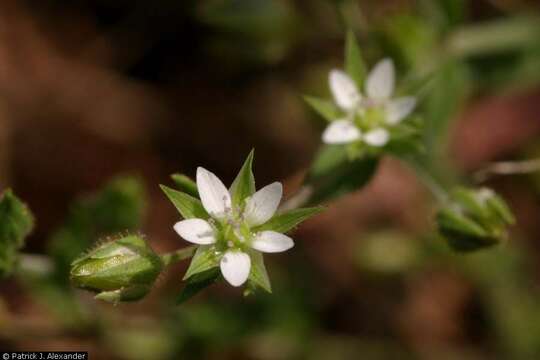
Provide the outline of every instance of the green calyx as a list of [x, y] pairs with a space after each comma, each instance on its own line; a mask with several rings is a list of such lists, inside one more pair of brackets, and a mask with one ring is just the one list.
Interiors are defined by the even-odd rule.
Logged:
[[367, 132], [373, 129], [378, 128], [386, 128], [386, 115], [385, 111], [382, 107], [378, 106], [372, 106], [365, 109], [356, 114], [354, 121], [356, 126], [363, 132]]
[[249, 248], [254, 236], [254, 234], [249, 225], [245, 220], [243, 216], [243, 208], [237, 207], [231, 211], [229, 216], [222, 220], [218, 221], [211, 219], [208, 220], [211, 225], [214, 229], [214, 232], [217, 240], [215, 246], [216, 250], [221, 252], [230, 249], [235, 249], [245, 251]]
[[488, 188], [473, 189], [463, 188], [458, 188], [452, 191], [449, 204], [438, 211], [437, 216], [438, 231], [445, 237], [452, 248], [458, 251], [472, 251], [497, 244], [507, 239], [508, 227], [515, 222], [512, 212], [502, 198]]
[[133, 301], [141, 299], [148, 293], [164, 267], [163, 261], [148, 245], [141, 235], [128, 235], [98, 246], [87, 254], [75, 260], [71, 265], [71, 281], [77, 287], [98, 293], [95, 298], [116, 303], [122, 301]]

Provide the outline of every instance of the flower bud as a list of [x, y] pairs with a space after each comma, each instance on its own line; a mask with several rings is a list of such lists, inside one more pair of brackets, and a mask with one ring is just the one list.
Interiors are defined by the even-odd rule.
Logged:
[[458, 251], [471, 251], [497, 244], [507, 238], [507, 227], [515, 222], [514, 216], [503, 199], [490, 189], [486, 188], [475, 189], [457, 188], [450, 194], [450, 203], [438, 211], [437, 220], [439, 232], [445, 237], [452, 248]]
[[115, 303], [122, 301], [134, 301], [142, 299], [149, 291], [162, 270], [164, 265], [160, 257], [150, 248], [142, 237], [137, 235], [128, 235], [107, 243], [103, 244], [71, 263], [71, 277], [73, 284], [77, 287], [99, 293], [94, 298]]

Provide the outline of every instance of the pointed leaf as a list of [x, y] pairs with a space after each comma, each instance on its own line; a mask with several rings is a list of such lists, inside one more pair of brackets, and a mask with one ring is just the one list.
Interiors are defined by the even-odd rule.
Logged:
[[250, 281], [261, 288], [270, 293], [272, 292], [270, 281], [268, 276], [264, 262], [263, 256], [260, 252], [256, 251], [250, 251], [251, 263], [251, 268], [249, 278]]
[[321, 207], [312, 207], [310, 208], [301, 208], [288, 211], [283, 213], [279, 213], [263, 225], [254, 228], [253, 231], [257, 232], [269, 230], [274, 231], [281, 233], [285, 233], [293, 229], [298, 225], [309, 218], [321, 212], [325, 208]]
[[315, 97], [309, 96], [304, 96], [304, 99], [309, 106], [326, 120], [329, 121], [333, 121], [343, 116], [343, 115], [339, 108], [331, 101]]
[[249, 154], [247, 158], [233, 183], [232, 184], [229, 191], [231, 193], [233, 205], [240, 206], [244, 206], [244, 200], [255, 193], [255, 181], [254, 176], [252, 170], [252, 166], [254, 154], [254, 149]]
[[196, 183], [190, 178], [187, 176], [183, 174], [176, 173], [171, 175], [172, 180], [174, 181], [177, 188], [181, 191], [188, 194], [188, 195], [199, 198], [199, 195]]
[[217, 267], [195, 274], [188, 279], [186, 284], [176, 300], [176, 304], [181, 304], [190, 299], [201, 291], [215, 283], [219, 279], [220, 275], [220, 271], [218, 267]]
[[206, 219], [210, 217], [202, 205], [200, 200], [189, 195], [185, 193], [177, 191], [166, 186], [160, 185], [161, 188], [166, 195], [180, 213], [185, 219], [196, 218]]
[[215, 246], [211, 245], [200, 245], [197, 249], [193, 257], [189, 267], [183, 279], [185, 280], [196, 274], [200, 273], [219, 266], [219, 261], [218, 257], [215, 253]]
[[365, 65], [362, 58], [360, 49], [353, 31], [349, 30], [347, 34], [345, 54], [345, 70], [349, 75], [353, 79], [357, 85], [360, 90], [363, 85], [366, 75], [366, 70]]

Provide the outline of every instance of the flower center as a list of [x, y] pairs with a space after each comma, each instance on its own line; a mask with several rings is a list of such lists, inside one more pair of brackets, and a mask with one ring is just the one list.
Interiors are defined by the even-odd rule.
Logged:
[[375, 102], [369, 106], [361, 108], [357, 113], [355, 117], [355, 123], [358, 128], [362, 131], [367, 132], [375, 128], [384, 127], [385, 123], [385, 110], [381, 105]]
[[217, 237], [218, 247], [224, 250], [231, 248], [243, 250], [249, 247], [249, 245], [254, 235], [251, 231], [249, 226], [245, 220], [243, 213], [243, 209], [239, 207], [236, 207], [232, 209], [227, 209], [225, 219], [218, 224], [214, 223], [217, 233], [221, 235]]

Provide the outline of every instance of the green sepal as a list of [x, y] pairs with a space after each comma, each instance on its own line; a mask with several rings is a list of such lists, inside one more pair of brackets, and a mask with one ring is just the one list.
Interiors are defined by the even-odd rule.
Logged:
[[110, 291], [104, 291], [94, 296], [94, 299], [116, 304], [120, 302], [132, 302], [140, 300], [146, 296], [150, 291], [151, 287], [144, 285], [137, 285], [133, 286]]
[[175, 301], [177, 305], [181, 304], [190, 299], [201, 291], [217, 282], [220, 277], [220, 270], [217, 266], [208, 270], [195, 274], [188, 279], [186, 284]]
[[360, 189], [370, 181], [376, 170], [379, 160], [377, 156], [367, 156], [351, 159], [348, 154], [346, 146], [328, 145], [324, 145], [316, 156], [316, 157], [305, 181], [305, 185], [311, 188], [312, 192], [308, 204], [318, 204]]
[[303, 96], [305, 102], [316, 112], [320, 115], [326, 120], [330, 122], [340, 118], [344, 115], [337, 106], [331, 101], [311, 96]]
[[28, 208], [24, 203], [15, 196], [11, 190], [6, 190], [0, 201], [0, 278], [11, 274], [15, 267], [18, 256], [18, 250], [24, 246], [25, 239], [32, 230], [34, 222], [33, 217]]
[[445, 229], [444, 231], [449, 232], [458, 233], [462, 233], [467, 236], [485, 237], [489, 235], [482, 227], [473, 221], [453, 210], [445, 208], [440, 210], [437, 215], [437, 222], [440, 228]]
[[[461, 205], [464, 209], [471, 217], [484, 221], [489, 219], [491, 215], [490, 213], [490, 209], [486, 206], [485, 202], [481, 197], [478, 192], [469, 190], [468, 188], [458, 187], [452, 192], [452, 196], [455, 201]], [[491, 191], [486, 189], [485, 191]]]
[[196, 274], [204, 272], [215, 267], [219, 267], [219, 258], [216, 253], [216, 249], [214, 245], [200, 245], [197, 249], [185, 274], [182, 280], [186, 280]]
[[252, 229], [253, 232], [267, 231], [268, 230], [275, 231], [281, 233], [286, 233], [294, 229], [298, 225], [304, 221], [317, 214], [324, 210], [324, 207], [320, 206], [319, 207], [301, 208], [295, 209], [281, 213], [279, 213], [273, 217], [267, 222], [259, 226]]
[[176, 173], [171, 175], [171, 179], [173, 180], [175, 184], [178, 189], [179, 190], [191, 196], [198, 198], [199, 196], [198, 189], [196, 184], [192, 179], [187, 176], [183, 174]]
[[244, 204], [244, 200], [255, 193], [255, 181], [252, 169], [253, 160], [254, 156], [254, 149], [249, 154], [237, 176], [233, 182], [229, 190], [232, 198], [232, 202], [233, 206], [237, 206], [242, 207]]
[[494, 196], [490, 197], [486, 200], [486, 204], [491, 208], [494, 213], [498, 215], [501, 219], [509, 225], [513, 225], [516, 221], [515, 217], [510, 209], [504, 200], [499, 196], [495, 194]]
[[349, 30], [347, 33], [346, 41], [345, 56], [345, 70], [350, 77], [354, 80], [359, 89], [361, 89], [364, 83], [366, 75], [366, 67], [362, 58], [361, 52], [356, 38], [353, 31]]
[[268, 293], [272, 293], [271, 285], [267, 271], [264, 262], [263, 255], [259, 252], [250, 250], [249, 253], [251, 260], [251, 266], [250, 273], [248, 278], [252, 283], [268, 292]]
[[180, 213], [184, 219], [197, 218], [206, 219], [210, 217], [204, 208], [200, 200], [191, 196], [187, 194], [170, 188], [164, 185], [160, 185], [162, 190]]

